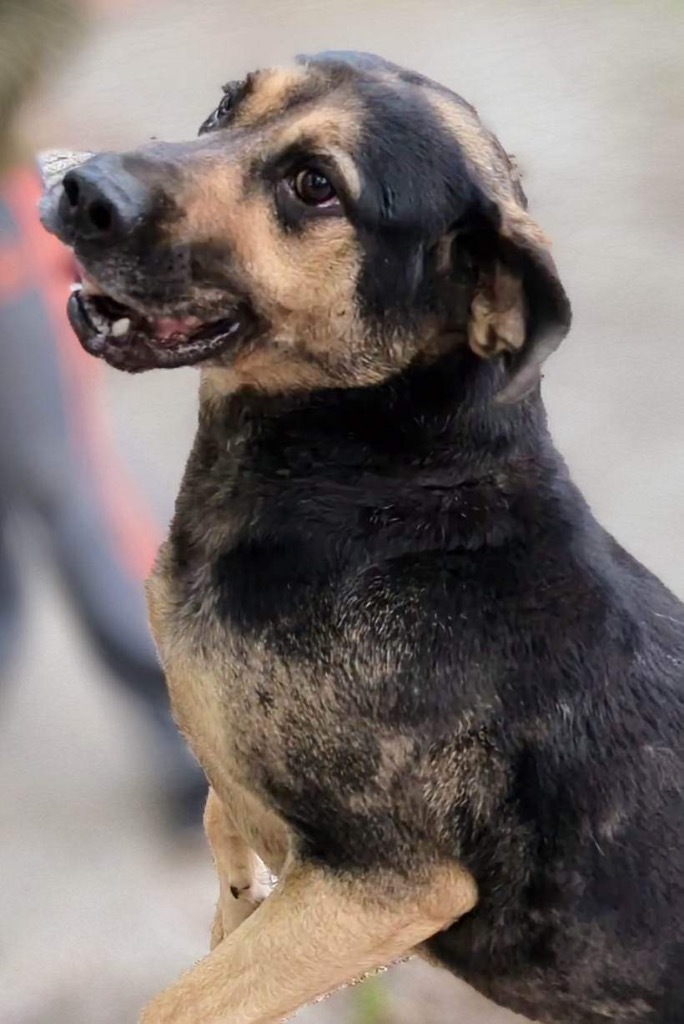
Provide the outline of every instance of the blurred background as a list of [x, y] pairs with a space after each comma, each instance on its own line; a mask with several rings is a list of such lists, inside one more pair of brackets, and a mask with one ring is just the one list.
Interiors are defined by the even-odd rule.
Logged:
[[[684, 385], [684, 4], [670, 0], [443, 0], [142, 0], [81, 6], [73, 0], [0, 0], [0, 1020], [5, 1024], [132, 1024], [143, 1002], [206, 951], [216, 886], [198, 826], [204, 785], [169, 725], [161, 681], [145, 629], [140, 584], [169, 516], [195, 424], [197, 376], [192, 370], [128, 378], [83, 357], [61, 314], [71, 272], [68, 256], [37, 229], [33, 210], [39, 187], [32, 162], [35, 151], [53, 146], [88, 150], [131, 147], [153, 136], [174, 139], [191, 136], [218, 99], [221, 82], [303, 52], [332, 47], [372, 50], [440, 79], [472, 101], [520, 165], [533, 212], [554, 241], [556, 259], [575, 307], [574, 330], [547, 370], [545, 393], [555, 438], [603, 524], [678, 593], [684, 595], [684, 559], [680, 542], [684, 493], [682, 389]], [[412, 962], [300, 1013], [301, 1024], [508, 1024], [521, 1019], [495, 1008], [446, 975]]]

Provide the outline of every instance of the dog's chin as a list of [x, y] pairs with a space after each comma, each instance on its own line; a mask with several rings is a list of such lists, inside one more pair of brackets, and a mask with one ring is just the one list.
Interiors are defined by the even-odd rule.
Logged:
[[255, 317], [245, 306], [233, 306], [220, 318], [204, 320], [199, 316], [184, 315], [177, 318], [146, 315], [80, 283], [74, 286], [67, 305], [68, 318], [83, 348], [90, 354], [104, 360], [115, 368], [132, 373], [161, 368], [174, 368], [224, 360], [254, 333]]

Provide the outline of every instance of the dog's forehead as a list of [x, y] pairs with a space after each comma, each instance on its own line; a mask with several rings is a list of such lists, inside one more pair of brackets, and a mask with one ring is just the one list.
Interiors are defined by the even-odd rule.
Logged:
[[242, 91], [242, 96], [234, 123], [241, 127], [255, 127], [278, 116], [287, 112], [295, 103], [299, 103], [308, 98], [313, 99], [323, 93], [323, 83], [318, 80], [304, 68], [295, 66], [289, 67], [279, 66], [252, 71], [246, 77]]
[[288, 66], [278, 66], [254, 70], [248, 74], [238, 90], [239, 102], [231, 123], [237, 128], [259, 128], [284, 116], [301, 112], [315, 105], [347, 110], [355, 106], [354, 99], [356, 93], [352, 74], [340, 75], [334, 66], [315, 63], [307, 64], [298, 62]]
[[299, 55], [291, 68], [275, 68], [256, 73], [255, 86], [259, 104], [264, 110], [270, 105], [274, 113], [297, 96], [326, 99], [331, 107], [338, 105], [349, 109], [357, 99], [356, 109], [381, 116], [390, 110], [400, 116], [405, 112], [415, 114], [417, 97], [435, 117], [433, 128], [453, 137], [466, 153], [472, 153], [475, 163], [481, 164], [493, 158], [497, 163], [503, 154], [497, 140], [482, 123], [476, 109], [460, 95], [422, 74], [403, 67], [374, 54], [354, 51], [327, 51], [310, 56]]
[[382, 83], [385, 99], [392, 94], [396, 108], [402, 105], [402, 94], [398, 74], [388, 65], [358, 66], [334, 59], [321, 59], [317, 58], [298, 58], [293, 65], [264, 68], [249, 72], [239, 90], [239, 102], [231, 120], [233, 126], [241, 128], [259, 128], [294, 115], [307, 121], [318, 116], [312, 111], [329, 112], [328, 122], [341, 115], [344, 119], [355, 118], [359, 127], [366, 113], [377, 112], [380, 105], [372, 87]]
[[242, 127], [255, 127], [306, 103], [317, 101], [329, 102], [345, 109], [352, 105], [355, 98], [362, 100], [371, 108], [379, 105], [373, 87], [382, 86], [385, 98], [392, 93], [398, 108], [407, 97], [407, 86], [440, 88], [429, 80], [371, 54], [359, 54], [340, 51], [330, 51], [312, 56], [298, 56], [292, 64], [257, 69], [249, 73], [242, 84], [240, 104], [234, 123]]
[[515, 168], [493, 134], [484, 127], [474, 107], [456, 93], [425, 76], [371, 54], [340, 51], [328, 51], [320, 54], [297, 57], [293, 63], [254, 70], [244, 80], [239, 104], [232, 121], [235, 127], [258, 130], [273, 125], [277, 130], [271, 141], [281, 146], [295, 144], [299, 136], [312, 143], [345, 151], [356, 157], [375, 149], [374, 140], [381, 138], [383, 146], [391, 145], [394, 135], [405, 160], [410, 158], [404, 144], [414, 128], [422, 149], [428, 145], [456, 148], [488, 193], [506, 200], [523, 200]]

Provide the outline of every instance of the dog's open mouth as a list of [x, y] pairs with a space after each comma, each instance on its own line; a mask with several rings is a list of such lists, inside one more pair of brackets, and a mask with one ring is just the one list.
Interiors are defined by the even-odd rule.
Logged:
[[237, 307], [224, 317], [207, 321], [194, 316], [153, 318], [148, 317], [95, 289], [87, 281], [74, 284], [67, 306], [69, 320], [80, 342], [87, 352], [104, 360], [116, 368], [133, 373], [155, 368], [175, 368], [215, 359], [250, 333], [253, 318], [245, 308]]

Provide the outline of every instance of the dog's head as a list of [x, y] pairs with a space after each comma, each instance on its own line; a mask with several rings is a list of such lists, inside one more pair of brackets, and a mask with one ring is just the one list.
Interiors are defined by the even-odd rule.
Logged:
[[197, 141], [175, 144], [154, 143], [124, 155], [99, 154], [65, 176], [47, 204], [43, 222], [74, 250], [83, 272], [83, 287], [69, 299], [70, 320], [86, 349], [130, 371], [200, 362], [211, 368], [216, 385], [228, 391], [246, 385], [271, 392], [379, 382], [417, 359], [432, 359], [451, 345], [468, 344], [480, 357], [501, 362], [502, 398], [514, 400], [536, 383], [540, 365], [569, 329], [570, 308], [543, 235], [530, 216], [514, 166], [465, 100], [429, 80], [369, 55], [331, 53], [300, 59], [294, 68], [260, 71], [226, 86], [220, 104], [202, 125]]

